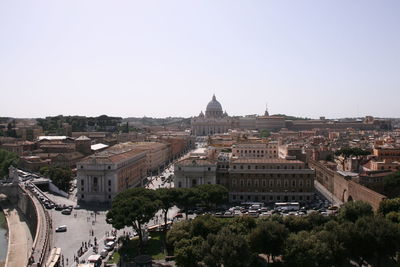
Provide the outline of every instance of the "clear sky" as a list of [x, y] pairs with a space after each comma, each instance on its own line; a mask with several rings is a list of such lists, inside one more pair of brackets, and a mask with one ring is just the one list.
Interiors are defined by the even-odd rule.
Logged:
[[0, 8], [0, 116], [29, 117], [42, 117], [62, 114], [95, 116], [103, 114], [126, 117], [131, 116], [148, 116], [157, 117], [198, 115], [206, 106], [214, 93], [229, 115], [263, 114], [267, 102], [271, 114], [281, 113], [312, 118], [323, 116], [330, 118], [372, 115], [384, 117], [400, 117], [400, 0], [316, 0], [312, 1], [292, 0], [261, 1], [243, 0], [160, 1], [47, 0], [1, 0]]

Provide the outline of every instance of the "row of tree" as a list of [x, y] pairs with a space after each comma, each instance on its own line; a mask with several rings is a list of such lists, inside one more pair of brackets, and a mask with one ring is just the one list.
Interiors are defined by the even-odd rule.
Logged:
[[107, 222], [117, 229], [121, 229], [125, 227], [132, 227], [139, 236], [139, 246], [143, 250], [143, 240], [142, 231], [144, 227], [155, 215], [161, 209], [164, 216], [164, 234], [167, 230], [167, 226], [168, 210], [175, 205], [182, 209], [188, 210], [190, 208], [197, 206], [203, 206], [206, 210], [224, 203], [228, 200], [228, 193], [226, 188], [222, 186], [205, 184], [197, 186], [193, 188], [160, 188], [156, 190], [152, 190], [144, 188], [133, 188], [122, 192], [113, 199], [111, 208], [107, 214]]
[[60, 116], [41, 118], [37, 119], [38, 125], [42, 127], [44, 131], [49, 133], [64, 134], [62, 126], [63, 123], [67, 123], [71, 125], [72, 131], [76, 131], [80, 132], [83, 131], [87, 131], [89, 126], [92, 130], [94, 129], [100, 131], [109, 131], [110, 128], [116, 130], [122, 119], [121, 117], [110, 117], [106, 115], [102, 115], [97, 117], [73, 116], [66, 116], [58, 115]]
[[[352, 266], [356, 264], [361, 267], [368, 262], [374, 266], [397, 266], [400, 249], [400, 231], [399, 224], [392, 221], [380, 213], [374, 214], [370, 205], [362, 202], [349, 202], [342, 207], [338, 216], [331, 216], [327, 217], [316, 213], [303, 217], [290, 216], [284, 217], [276, 215], [260, 219], [255, 219], [248, 217], [240, 217], [232, 219], [221, 219], [210, 216], [200, 216], [190, 221], [180, 222], [174, 225], [167, 235], [167, 246], [170, 253], [175, 255], [177, 266], [196, 266], [200, 263], [206, 266], [214, 267], [265, 266], [265, 261], [274, 266], [316, 267], [321, 266]], [[263, 255], [263, 259], [258, 255]]]

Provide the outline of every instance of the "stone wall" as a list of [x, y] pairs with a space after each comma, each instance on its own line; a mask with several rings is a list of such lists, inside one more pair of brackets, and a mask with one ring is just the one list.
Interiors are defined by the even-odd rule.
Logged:
[[374, 210], [378, 210], [380, 202], [386, 198], [385, 196], [374, 191], [341, 175], [337, 172], [330, 169], [320, 162], [310, 161], [309, 166], [316, 171], [316, 177], [317, 181], [321, 183], [324, 187], [332, 193], [340, 200], [343, 202], [353, 201], [354, 200], [363, 201], [368, 203], [372, 206]]

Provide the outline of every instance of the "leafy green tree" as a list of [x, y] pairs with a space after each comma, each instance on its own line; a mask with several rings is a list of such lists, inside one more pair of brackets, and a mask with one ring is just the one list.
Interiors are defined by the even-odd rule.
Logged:
[[187, 211], [191, 208], [196, 206], [200, 202], [200, 198], [197, 190], [195, 190], [192, 188], [176, 188], [176, 196], [175, 203], [180, 209], [184, 209], [185, 210], [186, 220], [188, 219], [188, 215]]
[[257, 226], [256, 221], [253, 217], [247, 216], [239, 216], [241, 217], [236, 217], [229, 223], [224, 227], [228, 229], [232, 232], [237, 235], [247, 235]]
[[138, 235], [139, 237], [139, 248], [143, 254], [143, 233], [142, 231], [147, 223], [152, 219], [161, 206], [154, 190], [142, 188], [132, 188], [118, 194], [113, 200], [111, 209], [108, 212], [106, 218], [107, 223], [111, 224], [115, 229], [121, 229], [127, 226], [132, 226]]
[[204, 239], [207, 238], [208, 233], [209, 234], [215, 234], [219, 231], [221, 230], [224, 225], [222, 221], [222, 220], [210, 215], [202, 215], [204, 216], [199, 216], [195, 218], [195, 219], [191, 221], [191, 226], [190, 231], [193, 236], [200, 236], [204, 238]]
[[10, 166], [17, 166], [18, 162], [18, 156], [14, 153], [10, 152], [6, 150], [0, 149], [0, 178], [6, 177], [8, 175]]
[[342, 206], [339, 212], [339, 217], [340, 219], [349, 221], [354, 222], [359, 218], [363, 217], [364, 216], [371, 216], [373, 215], [373, 211], [371, 205], [365, 202], [359, 201], [350, 201], [352, 202], [348, 202]]
[[179, 241], [176, 243], [175, 252], [175, 259], [177, 266], [182, 267], [190, 267], [197, 266], [198, 264], [202, 259], [201, 254], [201, 250], [204, 239], [200, 237], [194, 237], [190, 239], [183, 239]]
[[287, 266], [300, 267], [308, 267], [331, 266], [345, 266], [343, 265], [335, 265], [335, 255], [331, 248], [331, 244], [329, 244], [333, 237], [334, 236], [330, 236], [328, 232], [324, 231], [314, 233], [312, 232], [302, 231], [298, 233], [290, 235], [287, 241], [284, 253], [283, 258]]
[[393, 223], [385, 218], [378, 216], [371, 217], [363, 217], [357, 220], [355, 224], [355, 229], [357, 238], [360, 242], [358, 245], [365, 248], [365, 252], [369, 252], [368, 255], [363, 255], [363, 259], [374, 259], [376, 262], [376, 266], [380, 267], [383, 259], [389, 259], [395, 256], [399, 250], [400, 246], [400, 231], [399, 226]]
[[272, 259], [276, 256], [281, 255], [283, 251], [285, 242], [288, 236], [289, 232], [284, 225], [274, 221], [266, 221], [259, 224], [251, 233], [249, 237], [250, 246], [254, 252], [267, 254]]
[[66, 192], [68, 192], [69, 189], [71, 184], [72, 179], [72, 172], [70, 168], [63, 166], [45, 166], [40, 169], [39, 172], [43, 175], [49, 178], [50, 178], [54, 185], [55, 185], [60, 189]]
[[386, 199], [382, 201], [381, 202], [379, 207], [378, 212], [384, 215], [385, 215], [391, 212], [400, 212], [400, 198], [396, 198], [394, 199]]
[[224, 186], [220, 185], [203, 184], [195, 187], [193, 189], [197, 191], [199, 196], [199, 199], [204, 206], [208, 209], [226, 203], [228, 199], [228, 191]]
[[177, 195], [177, 191], [173, 188], [160, 188], [156, 190], [155, 189], [157, 199], [158, 199], [160, 203], [160, 207], [163, 213], [164, 219], [164, 224], [163, 231], [164, 229], [164, 234], [163, 238], [165, 244], [165, 240], [167, 229], [167, 220], [168, 210], [174, 206], [175, 204], [175, 200]]
[[[342, 156], [345, 160], [351, 157], [352, 157], [361, 158], [359, 157], [370, 155], [370, 151], [364, 150], [360, 148], [356, 147], [345, 147], [336, 151], [335, 154], [337, 156]], [[344, 160], [342, 163], [343, 171], [345, 162]]]
[[193, 236], [190, 230], [191, 222], [187, 220], [186, 221], [182, 221], [180, 222], [174, 223], [170, 230], [167, 232], [166, 241], [167, 248], [169, 255], [173, 255], [174, 253], [174, 249], [175, 247], [177, 242], [183, 239], [189, 239]]
[[227, 228], [223, 228], [216, 236], [212, 234], [207, 237], [207, 241], [203, 243], [203, 255], [204, 261], [207, 266], [215, 266], [238, 267], [242, 267], [249, 266], [249, 259], [251, 254], [249, 246], [245, 236], [239, 235], [232, 232]]
[[400, 212], [395, 212], [394, 211], [387, 213], [385, 216], [385, 218], [389, 220], [394, 223], [400, 224]]
[[396, 172], [384, 177], [383, 184], [384, 182], [384, 194], [390, 198], [393, 198], [400, 197], [400, 172]]
[[285, 216], [283, 220], [284, 225], [288, 228], [290, 232], [299, 232], [305, 230], [311, 230], [312, 228], [312, 226], [307, 218], [308, 217], [292, 216]]
[[357, 147], [345, 147], [336, 151], [335, 154], [337, 156], [341, 155], [342, 156], [345, 158], [348, 158], [353, 156], [357, 157], [361, 156], [365, 156], [370, 155], [370, 152]]
[[270, 136], [272, 134], [267, 130], [262, 130], [260, 133], [260, 137], [262, 138], [266, 138]]

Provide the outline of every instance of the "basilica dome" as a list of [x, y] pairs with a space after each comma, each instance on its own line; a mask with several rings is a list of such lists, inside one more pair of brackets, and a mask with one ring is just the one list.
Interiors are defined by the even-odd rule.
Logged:
[[215, 95], [213, 95], [212, 99], [208, 104], [206, 110], [206, 117], [219, 118], [223, 116], [223, 112], [221, 104], [217, 101]]

